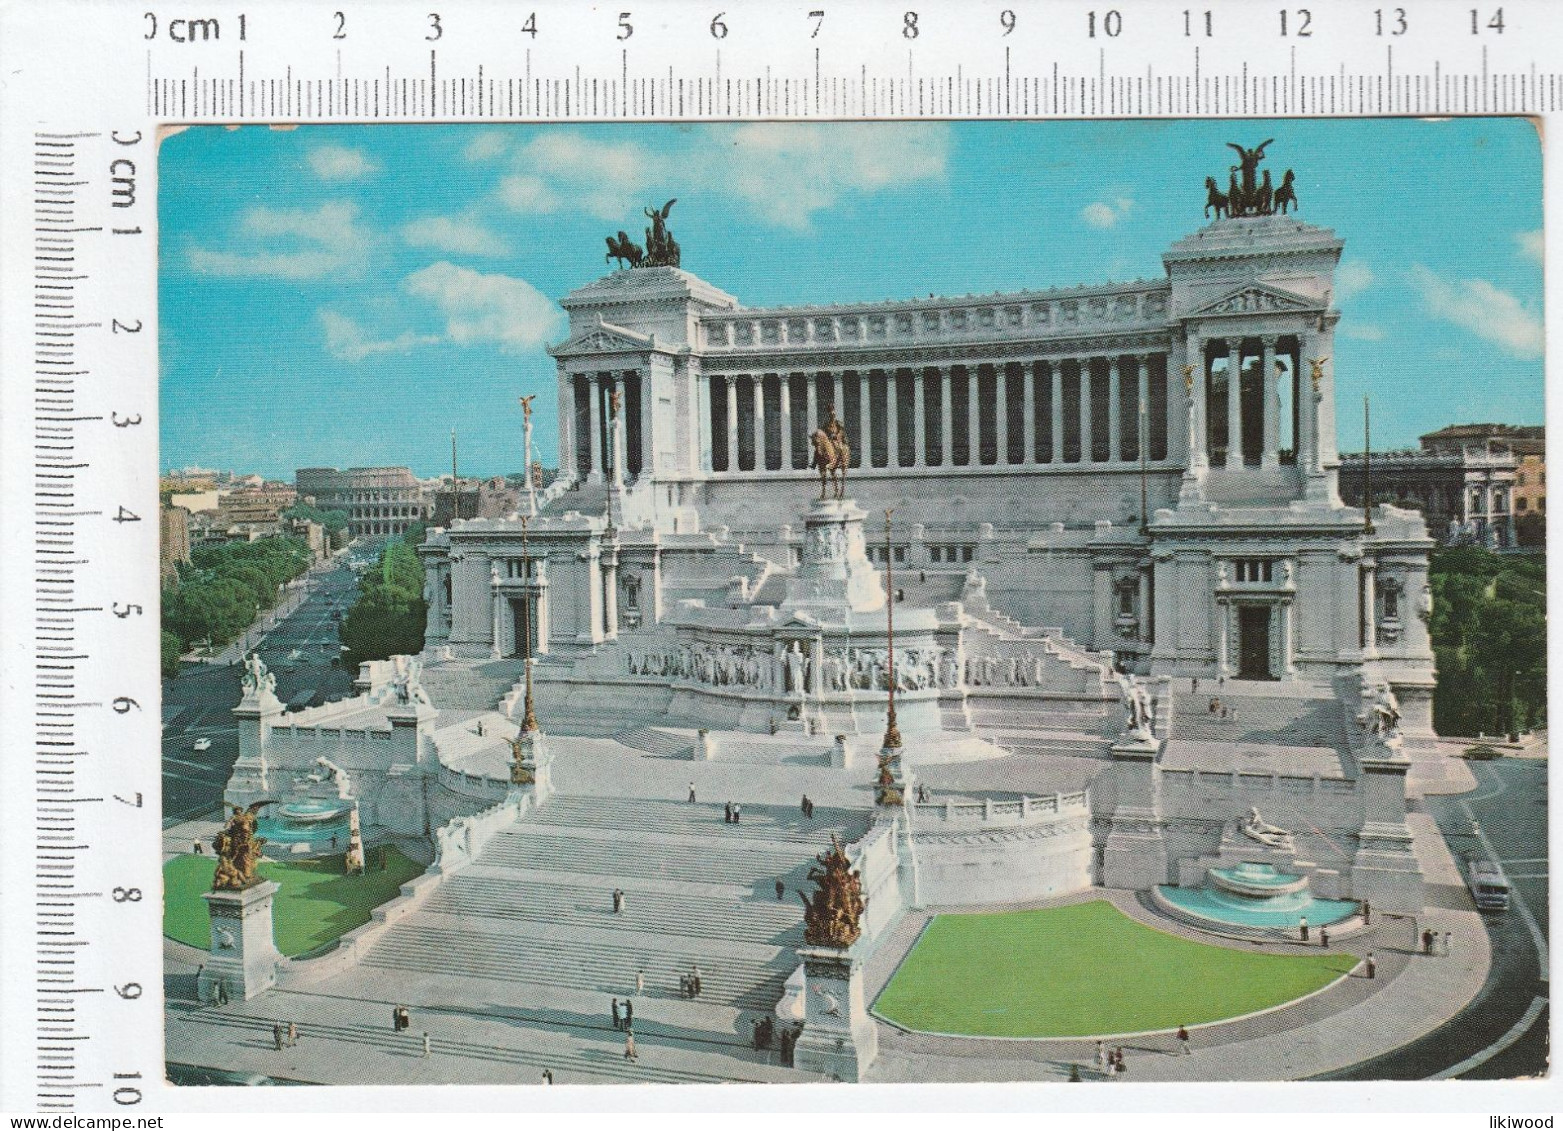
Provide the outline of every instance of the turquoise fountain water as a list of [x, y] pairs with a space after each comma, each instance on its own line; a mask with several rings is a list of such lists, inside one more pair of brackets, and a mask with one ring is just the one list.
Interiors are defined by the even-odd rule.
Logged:
[[1156, 890], [1163, 901], [1190, 916], [1223, 925], [1252, 928], [1295, 929], [1304, 917], [1314, 927], [1337, 923], [1353, 915], [1359, 907], [1355, 901], [1320, 899], [1310, 893], [1307, 877], [1283, 872], [1269, 863], [1243, 862], [1228, 868], [1213, 868], [1208, 871], [1206, 887], [1188, 888], [1163, 885]]
[[313, 855], [345, 850], [349, 840], [351, 801], [324, 799], [305, 799], [266, 808], [257, 822], [257, 834], [266, 839], [270, 855], [290, 855], [294, 853]]

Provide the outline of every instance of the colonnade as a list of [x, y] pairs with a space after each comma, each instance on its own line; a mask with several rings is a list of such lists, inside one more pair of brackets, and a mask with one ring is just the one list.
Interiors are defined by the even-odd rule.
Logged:
[[[633, 369], [561, 374], [560, 381], [560, 424], [561, 468], [573, 468], [578, 476], [589, 481], [603, 481], [616, 471], [620, 477], [636, 477], [648, 463], [643, 454], [644, 439], [650, 435], [650, 397], [646, 395], [644, 373]], [[621, 428], [616, 436], [611, 427], [613, 394], [617, 393]]]
[[910, 469], [1020, 465], [1137, 463], [1144, 442], [1148, 461], [1160, 462], [1181, 454], [1169, 451], [1169, 439], [1182, 440], [1169, 425], [1169, 404], [1181, 404], [1170, 388], [1165, 352], [1056, 356], [1043, 359], [913, 367], [794, 372], [707, 372], [709, 411], [703, 415], [705, 471], [724, 472], [807, 468], [812, 458], [809, 436], [834, 411], [845, 427], [854, 467]]

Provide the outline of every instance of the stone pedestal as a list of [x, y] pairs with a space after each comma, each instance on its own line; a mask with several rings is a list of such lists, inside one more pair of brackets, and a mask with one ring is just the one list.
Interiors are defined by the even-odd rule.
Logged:
[[269, 731], [275, 720], [283, 714], [284, 705], [271, 690], [269, 683], [262, 682], [259, 686], [247, 689], [240, 703], [232, 712], [237, 724], [239, 755], [232, 769], [224, 791], [224, 805], [246, 808], [253, 803], [273, 796], [269, 780], [269, 765], [266, 752]]
[[1159, 803], [1159, 742], [1125, 735], [1112, 748], [1116, 802], [1104, 848], [1102, 883], [1108, 887], [1142, 890], [1167, 882], [1168, 858]]
[[1405, 784], [1410, 762], [1399, 756], [1393, 747], [1377, 747], [1359, 756], [1363, 822], [1352, 864], [1351, 897], [1371, 902], [1376, 909], [1417, 914], [1425, 904], [1424, 877], [1414, 851], [1413, 838], [1405, 820]]
[[867, 557], [864, 527], [866, 513], [849, 500], [815, 500], [806, 514], [801, 566], [788, 581], [783, 610], [813, 610], [827, 614], [824, 619], [839, 620], [827, 613], [844, 608], [861, 613], [883, 608], [885, 600], [882, 578]]
[[217, 997], [217, 983], [221, 982], [227, 1000], [248, 1000], [275, 986], [278, 965], [284, 959], [276, 948], [273, 934], [272, 901], [280, 886], [273, 881], [262, 880], [238, 891], [212, 890], [201, 896], [208, 904], [210, 924], [210, 955], [198, 979], [198, 992], [202, 1000], [210, 1002]]
[[794, 1049], [794, 1065], [801, 1070], [818, 1073], [839, 1081], [860, 1082], [877, 1056], [877, 1030], [865, 1007], [861, 957], [855, 948], [800, 947], [797, 952], [804, 964], [805, 1026]]
[[520, 766], [532, 779], [530, 785], [536, 805], [542, 805], [552, 794], [551, 773], [552, 757], [546, 737], [542, 730], [522, 730], [517, 737], [520, 743]]

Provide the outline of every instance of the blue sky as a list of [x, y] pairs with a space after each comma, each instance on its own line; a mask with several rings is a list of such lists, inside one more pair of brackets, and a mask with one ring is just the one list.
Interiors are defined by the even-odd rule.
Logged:
[[603, 236], [622, 228], [640, 236], [643, 205], [679, 198], [668, 223], [684, 250], [683, 266], [752, 305], [952, 295], [1161, 276], [1160, 252], [1203, 224], [1203, 177], [1228, 169], [1226, 142], [1277, 139], [1267, 152], [1276, 174], [1295, 168], [1302, 219], [1332, 228], [1347, 242], [1336, 290], [1342, 312], [1334, 356], [1342, 449], [1360, 448], [1360, 396], [1373, 395], [1375, 447], [1415, 445], [1416, 435], [1455, 421], [1543, 422], [1540, 143], [1529, 122], [1509, 119], [1293, 121], [547, 126], [414, 126], [196, 127], [163, 139], [160, 165], [161, 465], [229, 468], [288, 478], [297, 466], [405, 463], [424, 476], [449, 468], [449, 429], [459, 429], [463, 474], [505, 473], [521, 467], [519, 395], [540, 391], [536, 436], [544, 463], [556, 458], [553, 363], [542, 348], [565, 334], [557, 298], [605, 273]]

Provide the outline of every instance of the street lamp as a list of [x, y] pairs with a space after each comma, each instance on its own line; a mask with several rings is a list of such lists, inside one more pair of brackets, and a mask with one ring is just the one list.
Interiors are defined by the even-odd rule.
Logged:
[[529, 551], [528, 532], [529, 516], [522, 516], [520, 520], [522, 537], [523, 583], [522, 620], [523, 661], [524, 667], [524, 707], [521, 732], [537, 732], [539, 728], [535, 714], [533, 701], [531, 603], [531, 560]]
[[885, 539], [887, 606], [887, 668], [886, 673], [888, 692], [887, 725], [882, 744], [884, 751], [899, 751], [902, 743], [897, 724], [895, 701], [896, 681], [893, 617], [895, 597], [891, 540], [891, 519], [893, 507], [884, 510], [885, 518]]

